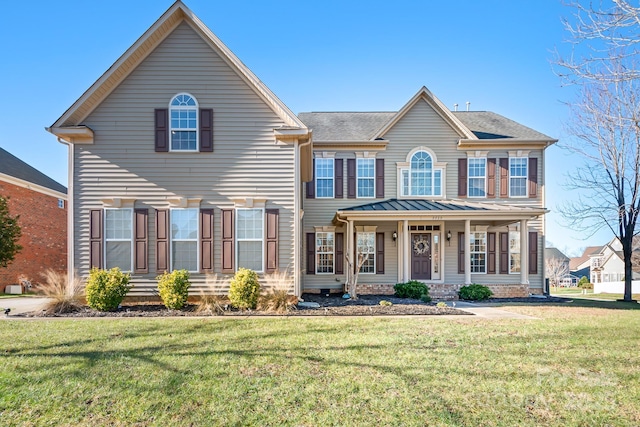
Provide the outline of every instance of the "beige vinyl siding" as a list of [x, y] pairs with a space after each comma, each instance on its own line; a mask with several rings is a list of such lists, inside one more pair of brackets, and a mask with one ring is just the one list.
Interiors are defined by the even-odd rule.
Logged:
[[[458, 150], [457, 145], [460, 136], [425, 100], [419, 100], [383, 137], [389, 141], [386, 150], [368, 150], [377, 152], [376, 158], [385, 158], [385, 199], [398, 198], [397, 162], [406, 163], [408, 154], [414, 149], [422, 146], [431, 150], [436, 155], [434, 161], [446, 163], [443, 199], [458, 199], [458, 158], [467, 158], [467, 152]], [[344, 199], [304, 199], [304, 233], [314, 232], [314, 226], [331, 226], [336, 210], [376, 202], [382, 199], [347, 199], [347, 158], [356, 158], [355, 151], [368, 151], [362, 148], [337, 150], [334, 158], [343, 158]], [[440, 281], [449, 284], [464, 284], [464, 274], [458, 274], [458, 254], [457, 233], [464, 231], [464, 221], [448, 221], [442, 222], [414, 221], [409, 225], [441, 225], [440, 236], [443, 248], [443, 276]], [[361, 275], [358, 283], [395, 284], [398, 280], [398, 246], [390, 237], [397, 228], [397, 219], [375, 223], [356, 222], [355, 225], [377, 225], [385, 234], [385, 275]], [[466, 198], [470, 201], [523, 206], [542, 207], [543, 170], [542, 151], [532, 149], [527, 157], [538, 157], [538, 198], [499, 198], [499, 160], [496, 165], [496, 198]], [[303, 289], [338, 288], [344, 281], [344, 276], [303, 274]], [[543, 240], [542, 219], [529, 222], [530, 231], [538, 231], [538, 275], [530, 276], [530, 287], [541, 288], [543, 280]], [[520, 282], [520, 274], [472, 274], [472, 282], [488, 284], [512, 284]], [[489, 150], [488, 158], [508, 158], [508, 150]], [[492, 222], [472, 221], [472, 225], [489, 225], [489, 231], [507, 231], [505, 227], [495, 228]], [[451, 244], [447, 243], [445, 236], [448, 230], [452, 233]], [[306, 269], [306, 257], [303, 257], [302, 269]], [[335, 232], [345, 232], [341, 224], [339, 228]]]
[[[95, 131], [94, 145], [75, 146], [75, 221], [76, 265], [81, 275], [87, 275], [89, 266], [88, 251], [88, 210], [103, 207], [102, 200], [114, 198], [135, 199], [135, 208], [149, 208], [149, 275], [135, 276], [133, 294], [146, 293], [155, 286], [155, 208], [170, 208], [169, 200], [179, 198], [202, 198], [200, 208], [214, 208], [214, 269], [220, 271], [221, 209], [234, 207], [233, 199], [266, 199], [266, 209], [279, 208], [279, 263], [282, 270], [293, 267], [294, 145], [275, 144], [273, 129], [285, 124], [225, 61], [184, 22], [135, 69], [83, 123]], [[212, 108], [214, 112], [214, 151], [210, 153], [190, 153], [180, 152], [158, 153], [154, 152], [154, 108], [167, 108], [172, 96], [185, 91], [196, 98], [200, 108]], [[205, 279], [194, 274], [195, 292]]]

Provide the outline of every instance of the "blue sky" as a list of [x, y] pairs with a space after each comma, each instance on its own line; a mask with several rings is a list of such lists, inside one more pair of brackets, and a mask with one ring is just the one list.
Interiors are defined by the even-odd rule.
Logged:
[[[454, 2], [398, 0], [394, 1], [304, 1], [282, 0], [243, 1], [186, 0], [186, 5], [295, 113], [310, 111], [396, 111], [424, 85], [450, 108], [457, 102], [463, 110], [468, 100], [472, 110], [494, 111], [562, 141], [568, 137], [562, 127], [569, 114], [562, 102], [571, 100], [573, 88], [563, 88], [552, 67], [553, 49], [568, 50], [560, 18], [571, 13], [559, 0], [459, 0]], [[94, 2], [67, 0], [57, 1], [7, 2], [0, 17], [0, 33], [5, 59], [0, 65], [0, 79], [4, 102], [0, 103], [0, 146], [63, 184], [67, 184], [67, 149], [43, 129], [54, 122], [173, 3], [169, 0], [149, 0]], [[586, 245], [606, 244], [611, 235], [605, 230], [584, 241], [583, 234], [564, 228], [560, 215], [554, 212], [561, 201], [575, 196], [564, 189], [565, 176], [579, 160], [555, 146], [547, 150], [547, 207], [553, 211], [547, 217], [548, 240], [574, 254]]]

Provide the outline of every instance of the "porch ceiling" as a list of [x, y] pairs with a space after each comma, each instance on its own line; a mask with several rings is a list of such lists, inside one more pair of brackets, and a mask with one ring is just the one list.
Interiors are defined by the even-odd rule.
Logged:
[[416, 199], [389, 199], [337, 210], [335, 218], [345, 220], [399, 220], [403, 219], [436, 220], [459, 220], [470, 219], [496, 221], [509, 220], [531, 219], [545, 214], [549, 211], [540, 207], [522, 206], [494, 203], [468, 201], [464, 200], [438, 200]]

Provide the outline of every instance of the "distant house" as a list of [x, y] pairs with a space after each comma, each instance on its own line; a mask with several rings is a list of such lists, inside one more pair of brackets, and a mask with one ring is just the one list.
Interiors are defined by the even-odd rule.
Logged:
[[70, 225], [71, 270], [86, 276], [91, 267], [117, 267], [132, 273], [132, 296], [154, 296], [158, 271], [189, 269], [194, 291], [205, 289], [208, 275], [228, 275], [245, 266], [261, 274], [289, 270], [293, 293], [341, 291], [354, 275], [353, 262], [361, 259], [359, 293], [392, 293], [394, 284], [415, 279], [427, 283], [435, 294], [449, 298], [464, 284], [478, 283], [490, 286], [496, 296], [524, 296], [543, 293], [544, 279], [545, 149], [557, 140], [492, 112], [451, 112], [424, 86], [399, 111], [346, 113], [322, 112], [294, 114], [180, 1], [175, 2], [48, 130], [71, 146], [70, 202], [74, 220]]
[[67, 188], [6, 151], [0, 148], [0, 196], [8, 198], [8, 204], [11, 215], [20, 215], [19, 222], [22, 232], [19, 244], [24, 248], [7, 268], [0, 268], [0, 291], [4, 291], [7, 285], [19, 284], [18, 276], [22, 276], [28, 280], [35, 282], [41, 280], [41, 273], [50, 268], [56, 270], [66, 272], [67, 266]]
[[570, 259], [569, 268], [571, 274], [579, 278], [585, 277], [590, 278], [591, 260], [590, 255], [599, 253], [602, 250], [603, 246], [591, 246], [586, 248], [583, 253], [580, 257], [574, 257]]
[[[622, 244], [615, 236], [610, 242], [605, 245], [598, 251], [590, 254], [590, 279], [591, 283], [619, 282], [624, 281], [625, 276], [624, 267], [624, 258], [622, 250]], [[640, 280], [640, 273], [634, 271], [633, 276], [633, 280]]]
[[562, 251], [554, 247], [545, 248], [545, 252], [544, 254], [546, 266], [546, 275], [550, 280], [552, 286], [572, 286], [577, 284], [578, 278], [570, 274], [570, 258], [565, 255]]

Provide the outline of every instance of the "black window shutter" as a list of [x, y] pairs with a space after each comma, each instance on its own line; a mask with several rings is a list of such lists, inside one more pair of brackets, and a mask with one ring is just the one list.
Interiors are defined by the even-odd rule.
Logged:
[[90, 210], [90, 251], [89, 255], [91, 267], [99, 268], [103, 268], [103, 209], [97, 209], [95, 210]]
[[222, 235], [222, 252], [221, 250], [222, 273], [228, 274], [235, 272], [234, 256], [235, 252], [234, 237], [235, 239], [234, 230], [234, 209], [224, 209], [221, 211], [222, 221], [221, 233]]
[[307, 269], [307, 274], [315, 275], [315, 233], [306, 233], [306, 237]]
[[149, 272], [148, 261], [148, 209], [135, 209], [134, 214], [134, 236], [135, 240], [134, 245], [134, 258], [135, 262], [134, 269], [134, 273], [141, 274], [145, 274]]
[[356, 198], [356, 159], [347, 159], [347, 198]]
[[314, 199], [315, 197], [315, 159], [313, 159], [312, 163], [312, 167], [313, 179], [309, 182], [306, 183], [306, 198], [309, 199]]
[[334, 190], [335, 198], [344, 198], [343, 191], [344, 186], [343, 183], [343, 159], [334, 159], [334, 174], [335, 178], [334, 181], [334, 185], [335, 189]]
[[161, 273], [169, 270], [169, 211], [165, 209], [163, 210], [155, 210], [156, 216], [156, 272]]
[[200, 243], [201, 247], [200, 254], [200, 265], [202, 273], [213, 273], [214, 269], [213, 258], [213, 237], [214, 227], [213, 223], [214, 219], [214, 209], [200, 209]]
[[385, 270], [384, 266], [385, 262], [384, 257], [385, 250], [384, 245], [384, 233], [379, 231], [376, 235], [376, 258], [375, 262], [376, 268], [376, 274], [384, 274]]
[[487, 274], [496, 274], [496, 232], [488, 232], [487, 235]]
[[500, 242], [499, 253], [500, 253], [499, 260], [499, 274], [508, 274], [510, 270], [509, 247], [509, 232], [500, 232], [499, 235]]
[[336, 268], [335, 274], [344, 274], [344, 233], [335, 233], [335, 270]]
[[278, 271], [278, 233], [279, 211], [278, 209], [265, 209], [267, 229], [266, 238], [266, 272], [271, 273]]
[[155, 109], [155, 152], [169, 152], [169, 130], [168, 109]]
[[375, 166], [375, 184], [376, 198], [384, 198], [385, 191], [384, 187], [385, 183], [384, 178], [384, 159], [376, 159]]
[[538, 232], [529, 232], [529, 263], [528, 261], [529, 267], [529, 274], [538, 274]]
[[467, 158], [459, 158], [458, 161], [458, 197], [467, 197]]
[[538, 176], [537, 171], [538, 167], [537, 166], [538, 162], [538, 158], [528, 158], [528, 164], [529, 172], [528, 170], [529, 192], [529, 198], [533, 198], [537, 197]]
[[213, 109], [200, 109], [200, 124], [199, 122], [200, 130], [200, 143], [199, 152], [213, 152]]

